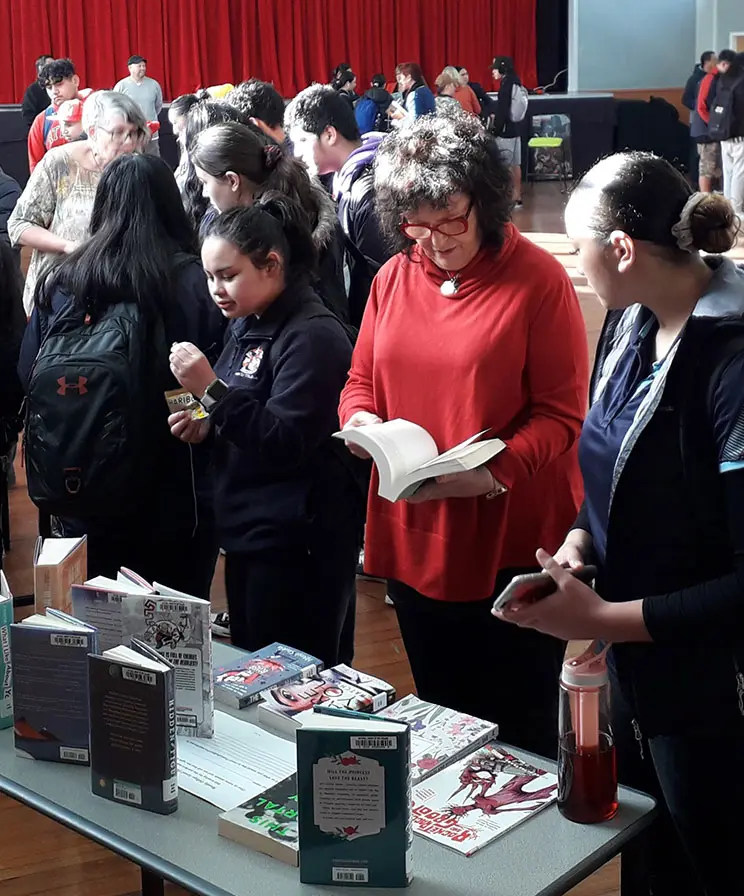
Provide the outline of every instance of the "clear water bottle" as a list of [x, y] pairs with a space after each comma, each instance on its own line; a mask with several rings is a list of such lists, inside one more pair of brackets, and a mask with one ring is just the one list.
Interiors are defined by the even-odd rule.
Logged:
[[581, 823], [597, 823], [612, 818], [617, 812], [617, 776], [615, 750], [610, 720], [610, 690], [606, 659], [609, 644], [604, 647], [594, 641], [585, 653], [564, 663], [560, 683], [558, 786], [558, 806], [561, 813], [570, 820]]

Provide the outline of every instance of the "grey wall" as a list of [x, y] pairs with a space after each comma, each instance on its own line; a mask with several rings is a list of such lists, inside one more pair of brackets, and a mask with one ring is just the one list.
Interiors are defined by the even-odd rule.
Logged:
[[744, 32], [744, 0], [717, 0], [715, 20], [715, 32], [716, 38], [715, 49], [719, 50], [729, 46], [730, 34], [734, 32]]
[[[571, 0], [569, 34], [570, 90], [666, 89], [683, 86], [693, 67], [696, 53], [699, 0]], [[733, 7], [744, 7], [744, 0], [718, 0]]]

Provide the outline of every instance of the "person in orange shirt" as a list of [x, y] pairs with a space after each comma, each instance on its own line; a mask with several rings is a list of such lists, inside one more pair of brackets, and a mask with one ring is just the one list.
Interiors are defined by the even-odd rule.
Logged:
[[481, 111], [481, 105], [472, 89], [464, 80], [456, 68], [452, 66], [446, 66], [435, 82], [441, 95], [453, 97], [462, 107], [467, 112], [479, 116]]
[[[46, 89], [51, 101], [49, 108], [38, 114], [34, 120], [28, 135], [28, 147], [29, 169], [32, 173], [48, 149], [68, 142], [63, 134], [62, 124], [57, 116], [60, 105], [66, 101], [82, 97], [80, 93], [80, 80], [70, 59], [55, 59], [43, 66], [39, 74], [39, 83]], [[84, 91], [86, 95], [91, 91]]]

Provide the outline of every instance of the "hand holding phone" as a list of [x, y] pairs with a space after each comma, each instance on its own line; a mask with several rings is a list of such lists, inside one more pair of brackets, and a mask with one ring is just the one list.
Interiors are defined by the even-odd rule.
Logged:
[[[536, 602], [556, 592], [558, 586], [547, 571], [525, 574], [514, 577], [504, 590], [496, 599], [493, 606], [493, 611], [501, 611], [513, 600]], [[586, 584], [591, 585], [597, 574], [597, 567], [590, 565], [577, 568], [566, 570]]]

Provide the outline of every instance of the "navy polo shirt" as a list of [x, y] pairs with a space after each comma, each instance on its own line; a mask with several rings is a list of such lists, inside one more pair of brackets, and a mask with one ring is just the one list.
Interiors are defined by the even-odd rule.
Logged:
[[654, 339], [659, 326], [653, 316], [638, 327], [627, 349], [618, 362], [612, 377], [599, 398], [590, 409], [583, 427], [579, 447], [579, 459], [585, 487], [585, 503], [596, 553], [602, 564], [605, 560], [611, 489], [615, 465], [624, 440], [661, 364], [652, 362]]

